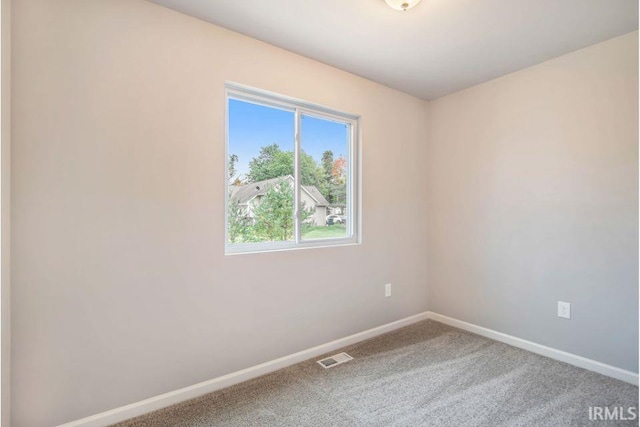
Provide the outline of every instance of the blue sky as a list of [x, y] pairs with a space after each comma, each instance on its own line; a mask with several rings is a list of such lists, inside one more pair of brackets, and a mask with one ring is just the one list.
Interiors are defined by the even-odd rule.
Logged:
[[[250, 160], [258, 155], [261, 147], [277, 143], [283, 151], [294, 151], [294, 113], [234, 99], [229, 99], [229, 154], [236, 154], [239, 159], [235, 167], [239, 174], [246, 175]], [[346, 157], [348, 153], [347, 127], [343, 124], [308, 116], [302, 116], [302, 149], [320, 164], [323, 151], [332, 150], [335, 159], [341, 155]]]

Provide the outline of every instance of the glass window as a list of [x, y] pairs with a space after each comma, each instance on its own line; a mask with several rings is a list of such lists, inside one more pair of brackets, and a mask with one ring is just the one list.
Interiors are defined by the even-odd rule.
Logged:
[[227, 85], [227, 155], [226, 253], [236, 253], [353, 243], [357, 242], [355, 193], [356, 183], [354, 160], [356, 153], [357, 117], [292, 99], [234, 85]]

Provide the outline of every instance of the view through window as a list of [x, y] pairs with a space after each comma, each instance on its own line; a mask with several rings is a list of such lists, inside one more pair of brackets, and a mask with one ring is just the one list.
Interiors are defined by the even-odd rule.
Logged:
[[357, 121], [355, 117], [287, 99], [228, 88], [227, 103], [227, 171], [228, 186], [227, 213], [227, 252], [236, 252], [347, 243], [355, 240], [354, 167], [355, 146], [354, 137]]

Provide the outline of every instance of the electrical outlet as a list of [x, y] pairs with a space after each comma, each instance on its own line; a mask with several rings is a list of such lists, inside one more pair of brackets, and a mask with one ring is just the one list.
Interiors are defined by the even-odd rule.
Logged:
[[385, 297], [390, 297], [391, 295], [391, 283], [389, 283], [385, 285]]
[[558, 317], [567, 319], [571, 319], [571, 304], [567, 302], [558, 301]]

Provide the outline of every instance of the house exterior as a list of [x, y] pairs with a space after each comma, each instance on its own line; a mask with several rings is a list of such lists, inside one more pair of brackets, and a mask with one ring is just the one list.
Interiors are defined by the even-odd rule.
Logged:
[[[260, 202], [261, 199], [273, 186], [278, 184], [284, 180], [288, 180], [293, 189], [294, 183], [294, 177], [290, 176], [274, 178], [267, 180], [241, 185], [233, 185], [229, 186], [230, 196], [231, 200], [238, 203], [240, 207], [244, 209], [248, 218], [253, 218], [253, 212], [255, 208]], [[305, 209], [310, 209], [314, 212], [306, 222], [320, 226], [324, 226], [326, 222], [327, 211], [329, 203], [321, 193], [315, 186], [301, 186], [301, 195], [300, 199]]]

